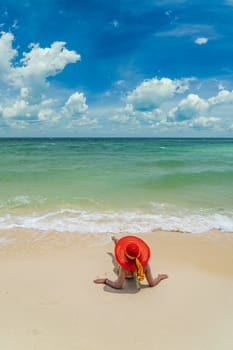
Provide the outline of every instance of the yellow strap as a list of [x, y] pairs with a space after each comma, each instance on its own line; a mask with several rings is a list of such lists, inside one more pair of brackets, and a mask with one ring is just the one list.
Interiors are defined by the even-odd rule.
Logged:
[[138, 258], [135, 259], [135, 260], [137, 268], [139, 282], [140, 280], [141, 282], [144, 278], [144, 271], [142, 266]]
[[131, 256], [125, 252], [126, 257], [130, 259], [131, 260], [135, 260], [135, 261], [137, 268], [137, 272], [139, 281], [142, 281], [144, 278], [144, 271], [142, 266], [138, 258], [140, 254], [136, 257], [137, 258]]
[[137, 271], [134, 271], [134, 276], [137, 289], [140, 290], [141, 288], [141, 286], [138, 278]]

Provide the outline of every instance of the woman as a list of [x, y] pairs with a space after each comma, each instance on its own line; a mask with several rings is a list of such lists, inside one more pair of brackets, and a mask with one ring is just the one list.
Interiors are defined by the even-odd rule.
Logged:
[[[136, 277], [136, 281], [141, 281], [146, 277], [148, 283], [150, 287], [156, 286], [161, 280], [168, 278], [168, 275], [164, 274], [158, 274], [157, 277], [153, 278], [150, 266], [148, 262], [150, 257], [150, 249], [148, 245], [141, 238], [134, 236], [125, 236], [118, 240], [114, 237], [111, 237], [115, 244], [115, 256], [116, 260], [120, 267], [119, 273], [118, 277], [116, 281], [112, 281], [106, 278], [99, 278], [94, 280], [94, 283], [101, 284], [105, 284], [113, 288], [117, 289], [121, 289], [123, 285], [126, 278]], [[140, 289], [139, 282], [137, 284]]]

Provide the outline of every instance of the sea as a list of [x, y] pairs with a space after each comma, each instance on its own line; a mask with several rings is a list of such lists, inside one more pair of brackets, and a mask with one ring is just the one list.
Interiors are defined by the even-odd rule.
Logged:
[[195, 234], [217, 229], [224, 232], [233, 232], [233, 139], [207, 138], [196, 139], [192, 138], [1, 138], [0, 143], [0, 230], [23, 228], [33, 230], [105, 234], [141, 234], [155, 230], [172, 230]]

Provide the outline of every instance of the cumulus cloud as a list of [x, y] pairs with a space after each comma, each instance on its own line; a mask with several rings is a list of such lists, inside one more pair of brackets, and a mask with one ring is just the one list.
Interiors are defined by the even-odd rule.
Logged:
[[181, 100], [177, 106], [169, 112], [169, 117], [173, 119], [178, 121], [182, 121], [192, 119], [202, 114], [206, 113], [207, 110], [209, 106], [207, 101], [206, 103], [206, 101], [195, 94], [189, 94], [185, 99]]
[[130, 119], [129, 115], [122, 113], [122, 114], [120, 113], [118, 114], [116, 114], [110, 117], [109, 120], [114, 122], [121, 123], [126, 123], [130, 121]]
[[9, 74], [9, 78], [12, 84], [21, 89], [27, 90], [27, 98], [33, 102], [37, 102], [41, 97], [43, 92], [48, 86], [48, 78], [56, 75], [60, 73], [64, 69], [66, 65], [70, 63], [74, 63], [80, 60], [80, 55], [74, 51], [70, 51], [65, 48], [65, 42], [55, 42], [48, 48], [42, 48], [37, 44], [32, 44], [30, 47], [30, 51], [26, 53], [23, 53], [23, 57], [20, 61], [22, 66], [12, 68]]
[[151, 111], [141, 111], [135, 110], [133, 105], [131, 104], [125, 104], [127, 105], [123, 108], [118, 108], [115, 112], [115, 114], [109, 118], [111, 121], [123, 124], [140, 125], [141, 122], [145, 123], [150, 123], [161, 119], [162, 115], [162, 111], [158, 108], [155, 109]]
[[10, 106], [8, 106], [3, 109], [2, 112], [3, 117], [6, 119], [14, 118], [19, 119], [25, 117], [27, 118], [32, 116], [32, 109], [25, 100], [17, 100]]
[[13, 43], [14, 37], [12, 33], [8, 33], [2, 32], [0, 39], [0, 77], [1, 81], [19, 89], [27, 89], [28, 95], [29, 96], [31, 91], [32, 95], [40, 94], [48, 85], [48, 78], [57, 75], [64, 69], [67, 64], [74, 63], [80, 60], [80, 55], [75, 52], [76, 51], [69, 50], [65, 47], [66, 43], [64, 42], [54, 42], [49, 48], [42, 48], [37, 44], [31, 44], [29, 47], [29, 51], [23, 53], [23, 57], [15, 64], [14, 60], [18, 54], [17, 50], [13, 48]]
[[125, 104], [127, 105], [123, 108], [119, 108], [116, 110], [114, 115], [109, 117], [110, 121], [111, 121], [119, 123], [128, 123], [128, 122], [132, 123], [132, 120], [134, 120], [136, 116], [136, 113], [133, 108], [132, 104]]
[[220, 90], [224, 90], [225, 89], [223, 84], [221, 83], [218, 84], [218, 89]]
[[188, 88], [189, 79], [176, 80], [172, 80], [167, 78], [158, 79], [157, 77], [152, 79], [143, 81], [142, 83], [135, 88], [132, 92], [128, 94], [127, 99], [128, 103], [132, 104], [134, 110], [141, 111], [151, 111], [157, 108], [161, 103], [170, 99], [176, 94], [181, 94], [185, 92]]
[[224, 89], [225, 90], [222, 90], [214, 97], [208, 99], [209, 104], [211, 105], [224, 104], [229, 103], [233, 103], [233, 91], [229, 91]]
[[53, 122], [57, 122], [61, 117], [54, 109], [46, 107], [46, 103], [36, 104], [29, 104], [26, 100], [18, 98], [10, 105], [5, 106], [0, 108], [0, 115], [5, 124], [9, 126], [19, 128], [23, 128], [27, 127], [29, 123], [42, 122], [50, 123]]
[[218, 125], [220, 118], [214, 117], [206, 117], [202, 116], [193, 120], [190, 125], [192, 127], [195, 129], [212, 128]]
[[88, 110], [88, 106], [86, 103], [86, 98], [83, 93], [76, 92], [69, 97], [62, 109], [61, 113], [64, 118], [62, 119], [66, 118], [69, 121], [66, 127], [66, 128], [70, 129], [75, 127], [86, 126], [90, 127], [95, 128], [97, 127], [98, 123], [97, 119], [89, 117], [87, 112]]
[[[203, 98], [197, 94], [189, 93], [190, 88], [189, 83], [191, 79], [172, 80], [167, 78], [159, 79], [155, 78], [143, 82], [127, 95], [125, 99], [125, 107], [118, 108], [110, 119], [112, 122], [127, 125], [138, 125], [145, 126], [149, 129], [160, 130], [165, 132], [172, 130], [223, 130], [225, 125], [232, 125], [231, 112], [233, 100], [233, 91], [223, 90], [218, 91], [216, 95], [209, 98]], [[223, 109], [225, 112], [225, 118], [222, 114]]]
[[63, 117], [67, 121], [78, 118], [86, 117], [86, 113], [88, 108], [84, 94], [79, 92], [73, 93], [68, 99], [63, 108], [59, 107], [63, 104], [61, 97], [52, 99], [47, 98], [48, 88], [50, 87], [49, 78], [57, 75], [62, 72], [67, 65], [71, 63], [75, 63], [80, 60], [80, 55], [72, 50], [67, 50], [65, 42], [54, 42], [48, 47], [43, 48], [38, 44], [30, 44], [27, 52], [23, 52], [21, 59], [17, 50], [13, 48], [14, 38], [14, 34], [2, 32], [0, 38], [0, 78], [1, 88], [4, 89], [0, 102], [0, 116], [6, 125], [14, 127], [25, 127], [30, 123], [38, 122], [42, 123], [49, 122], [57, 122]]
[[226, 128], [226, 125], [228, 125], [231, 118], [231, 112], [233, 100], [233, 92], [225, 90], [220, 90], [217, 95], [207, 99], [202, 98], [195, 94], [190, 94], [179, 102], [176, 107], [175, 107], [168, 112], [166, 120], [171, 125], [175, 123], [177, 125], [187, 126], [194, 129], [212, 129], [218, 130]]
[[12, 65], [12, 60], [18, 55], [17, 50], [13, 49], [12, 44], [14, 37], [12, 33], [7, 33], [1, 32], [2, 35], [0, 39], [0, 81], [4, 83], [8, 82], [9, 76], [9, 74], [13, 68]]
[[196, 44], [201, 45], [206, 44], [208, 42], [208, 38], [204, 37], [200, 37], [196, 39], [195, 42]]
[[77, 92], [73, 94], [72, 94], [67, 101], [64, 106], [62, 111], [64, 115], [68, 118], [73, 119], [75, 119], [87, 112], [88, 107], [86, 103], [86, 98], [83, 93], [79, 93]]
[[[61, 94], [58, 88], [58, 96], [50, 97], [49, 90], [51, 83], [49, 79], [61, 73], [67, 65], [80, 61], [80, 55], [74, 51], [68, 50], [65, 42], [54, 42], [49, 47], [43, 48], [38, 44], [31, 44], [26, 52], [19, 58], [19, 52], [13, 47], [14, 41], [14, 34], [2, 32], [0, 36], [0, 128], [8, 126], [16, 128], [25, 128], [31, 124], [52, 126], [56, 123], [64, 128], [89, 127], [95, 128], [99, 127], [98, 120], [90, 115], [88, 104], [84, 93], [77, 91]], [[208, 98], [204, 98], [190, 91], [194, 78], [169, 79], [165, 77], [161, 78], [154, 77], [143, 81], [126, 94], [123, 105], [116, 107], [109, 118], [109, 107], [105, 109], [104, 113], [99, 114], [94, 111], [98, 118], [103, 120], [102, 128], [105, 120], [109, 120], [111, 127], [118, 129], [122, 125], [122, 130], [141, 130], [145, 127], [157, 130], [171, 130], [171, 128], [187, 128], [196, 130], [201, 129], [211, 129], [228, 126], [228, 130], [232, 130], [232, 115], [233, 91], [226, 90], [223, 85], [219, 82], [217, 94]], [[125, 81], [119, 80], [113, 85], [115, 89], [123, 86]], [[204, 38], [195, 33], [195, 37]]]
[[37, 113], [39, 121], [57, 121], [58, 119], [57, 115], [55, 114], [53, 109], [49, 108], [44, 108], [46, 109], [39, 109], [38, 113]]

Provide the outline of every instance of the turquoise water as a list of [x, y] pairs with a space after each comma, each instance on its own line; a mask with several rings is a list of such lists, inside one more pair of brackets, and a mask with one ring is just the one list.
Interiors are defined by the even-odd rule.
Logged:
[[226, 231], [233, 231], [233, 139], [0, 139], [0, 229], [15, 227], [26, 227], [44, 230], [73, 231], [105, 233], [127, 232], [131, 233], [144, 232], [159, 228], [181, 230], [195, 233], [217, 228]]

